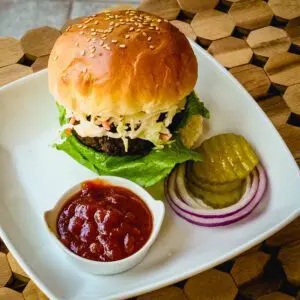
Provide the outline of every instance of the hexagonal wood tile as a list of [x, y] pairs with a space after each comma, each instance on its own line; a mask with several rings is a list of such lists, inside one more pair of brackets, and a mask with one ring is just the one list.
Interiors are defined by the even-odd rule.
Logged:
[[272, 11], [265, 1], [259, 0], [244, 0], [236, 2], [232, 5], [228, 13], [232, 16], [236, 23], [236, 25], [243, 29], [252, 30], [259, 28], [264, 27], [269, 25], [272, 19], [273, 15]]
[[300, 82], [300, 55], [292, 53], [286, 52], [284, 53], [280, 53], [272, 56], [269, 59], [264, 67], [264, 68], [270, 79], [274, 83], [283, 86], [288, 86], [293, 85]]
[[188, 299], [207, 300], [207, 299], [234, 300], [236, 296], [238, 291], [236, 286], [230, 274], [215, 269], [211, 269], [195, 276], [189, 279], [188, 280], [184, 287], [185, 294], [186, 294]]
[[250, 33], [246, 40], [249, 45], [252, 49], [255, 55], [267, 58], [275, 54], [283, 52], [287, 52], [291, 44], [291, 40], [286, 31], [282, 29], [276, 27], [270, 26], [266, 26], [268, 27], [261, 28], [250, 32]]
[[206, 11], [197, 13], [192, 20], [191, 25], [198, 38], [202, 40], [210, 42], [219, 39], [230, 36], [234, 30], [235, 24], [233, 20], [229, 15], [219, 11], [215, 10], [208, 10]]
[[268, 0], [268, 4], [272, 10], [275, 16], [286, 20], [290, 20], [300, 16], [300, 1], [298, 0]]
[[145, 0], [139, 5], [138, 9], [151, 13], [155, 14], [159, 16], [168, 20], [175, 20], [178, 15], [180, 11], [180, 8], [176, 0], [167, 0], [163, 1], [159, 0]]
[[[264, 111], [272, 122], [276, 128], [278, 128], [286, 124], [291, 112], [290, 110], [281, 96], [277, 95], [278, 96], [273, 96], [259, 101], [258, 103], [260, 106]], [[279, 239], [279, 242], [283, 242], [283, 239]], [[272, 236], [271, 238], [268, 240], [272, 240]], [[277, 237], [274, 238], [274, 242], [276, 238]]]
[[257, 66], [252, 64], [247, 64], [230, 69], [231, 74], [239, 81], [254, 98], [258, 98], [267, 95], [267, 93], [271, 85], [270, 81], [263, 68]]
[[0, 68], [9, 65], [14, 64], [20, 61], [24, 54], [23, 50], [19, 41], [14, 38], [10, 37], [0, 37], [0, 54], [1, 52], [0, 59]]
[[32, 59], [42, 56], [49, 55], [56, 40], [61, 34], [59, 30], [46, 26], [35, 29], [29, 30], [21, 39], [21, 43], [23, 48], [26, 55]]
[[253, 53], [251, 49], [248, 45], [244, 40], [233, 37], [229, 37], [214, 41], [213, 41], [207, 51], [212, 54], [223, 66], [230, 68], [241, 65], [249, 63], [252, 57]]
[[198, 12], [202, 12], [207, 10], [212, 9], [216, 7], [219, 1], [217, 0], [178, 0], [178, 2], [182, 10], [183, 10], [186, 12], [192, 13], [194, 14]]
[[196, 35], [190, 24], [187, 23], [179, 20], [174, 20], [169, 22], [176, 27], [189, 38], [195, 41], [197, 36]]
[[162, 289], [151, 292], [137, 297], [137, 300], [154, 300], [152, 299], [159, 300], [186, 300], [183, 290], [175, 286], [170, 286], [168, 287], [162, 288]]
[[261, 251], [258, 252], [251, 253], [237, 258], [231, 270], [231, 274], [237, 286], [241, 286], [248, 283], [253, 281], [262, 275], [265, 267], [271, 256]]

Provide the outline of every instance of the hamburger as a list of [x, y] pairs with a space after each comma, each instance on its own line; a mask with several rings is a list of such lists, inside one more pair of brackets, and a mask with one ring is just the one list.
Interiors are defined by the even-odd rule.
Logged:
[[[59, 112], [59, 117], [62, 128], [61, 141], [54, 146], [66, 152], [82, 164], [101, 175], [114, 175], [126, 177], [145, 186], [152, 185], [168, 174], [176, 164], [188, 160], [200, 160], [201, 156], [198, 152], [188, 149], [191, 145], [185, 128], [194, 117], [208, 117], [208, 111], [196, 96], [193, 90], [197, 80], [197, 61], [189, 42], [183, 34], [166, 20], [151, 14], [134, 10], [103, 12], [86, 18], [68, 28], [57, 40], [50, 55], [48, 67], [49, 79], [49, 88], [56, 101]], [[185, 139], [179, 138], [184, 133]]]

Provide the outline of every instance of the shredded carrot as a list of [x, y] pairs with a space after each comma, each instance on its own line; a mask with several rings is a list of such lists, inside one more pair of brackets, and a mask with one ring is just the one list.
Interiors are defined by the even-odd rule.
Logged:
[[66, 128], [65, 132], [67, 136], [70, 136], [71, 134], [71, 128]]
[[103, 121], [102, 120], [102, 124], [103, 128], [105, 128], [108, 132], [111, 128], [110, 127], [109, 121], [107, 120]]
[[170, 139], [172, 135], [170, 134], [168, 134], [160, 133], [160, 139], [164, 141], [166, 141], [170, 140]]
[[74, 125], [76, 121], [75, 117], [73, 116], [72, 116], [69, 122], [70, 124]]

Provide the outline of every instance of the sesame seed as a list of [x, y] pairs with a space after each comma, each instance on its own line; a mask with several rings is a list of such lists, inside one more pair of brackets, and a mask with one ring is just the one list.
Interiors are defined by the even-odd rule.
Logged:
[[156, 28], [152, 27], [149, 27], [149, 29], [154, 30]]
[[151, 22], [150, 26], [155, 27], [156, 24], [152, 23]]
[[108, 46], [104, 47], [108, 50], [112, 49]]
[[104, 45], [104, 41], [102, 40], [101, 39], [99, 43], [101, 47], [102, 46]]
[[91, 58], [95, 56], [94, 54], [90, 54], [89, 57]]
[[148, 37], [148, 39], [146, 40], [151, 41], [152, 39], [152, 37]]
[[58, 56], [54, 56], [54, 58], [52, 59], [57, 60], [58, 58]]
[[142, 32], [142, 35], [146, 37], [147, 35], [147, 33], [146, 32]]
[[85, 50], [82, 50], [80, 53], [81, 56], [84, 56], [85, 54]]
[[97, 38], [93, 38], [90, 40], [95, 41], [97, 40]]
[[108, 38], [106, 37], [101, 38], [104, 40], [105, 40]]
[[118, 40], [114, 40], [116, 39], [112, 40], [112, 43], [118, 43]]
[[121, 25], [124, 25], [126, 23], [124, 22], [120, 22]]
[[154, 46], [153, 45], [149, 45], [150, 50], [151, 49], [154, 49]]
[[104, 37], [106, 37], [106, 34], [101, 34], [102, 39]]
[[108, 24], [111, 26], [114, 25], [114, 21], [112, 21]]
[[140, 22], [138, 25], [139, 28], [142, 28], [143, 26]]
[[125, 35], [125, 38], [128, 39], [130, 38], [130, 35]]
[[96, 17], [96, 14], [92, 14], [94, 15], [91, 15], [91, 17]]
[[82, 26], [84, 25], [80, 24], [76, 27], [81, 28], [82, 28]]
[[91, 51], [93, 54], [96, 50], [96, 49], [95, 46]]
[[93, 28], [91, 28], [91, 31], [94, 32], [96, 30]]
[[104, 20], [109, 20], [111, 18], [107, 17], [109, 18], [105, 18]]
[[83, 29], [87, 28], [87, 25], [85, 25], [82, 27]]
[[134, 31], [134, 27], [130, 27], [129, 31]]
[[78, 48], [79, 44], [78, 42], [77, 42], [75, 42], [75, 46], [77, 46]]
[[157, 19], [157, 23], [158, 21], [159, 23], [163, 21], [161, 19]]
[[165, 19], [164, 18], [164, 22], [168, 23], [169, 21]]
[[94, 36], [98, 33], [95, 32], [90, 33]]
[[160, 28], [156, 26], [155, 28], [157, 31], [161, 29]]
[[113, 26], [118, 27], [119, 27], [120, 23], [117, 23]]
[[136, 32], [140, 32], [142, 30], [138, 28], [136, 31]]
[[122, 48], [126, 48], [126, 45], [124, 44], [120, 44], [119, 47]]
[[121, 22], [125, 21], [121, 18], [120, 21]]
[[80, 31], [79, 34], [82, 35], [85, 33], [82, 31]]
[[90, 42], [91, 41], [91, 37], [90, 39], [89, 37], [87, 41]]

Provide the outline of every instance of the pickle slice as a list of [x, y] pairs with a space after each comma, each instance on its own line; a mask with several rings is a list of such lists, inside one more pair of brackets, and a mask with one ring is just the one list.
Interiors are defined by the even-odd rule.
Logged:
[[226, 193], [222, 193], [222, 194], [211, 192], [203, 189], [198, 186], [194, 185], [192, 182], [188, 182], [188, 187], [191, 193], [193, 194], [197, 197], [202, 199], [206, 204], [216, 209], [224, 208], [234, 204], [238, 202], [242, 196], [244, 191], [244, 184], [240, 185], [238, 188]]
[[195, 177], [193, 173], [187, 175], [187, 178], [191, 183], [192, 184], [201, 188], [204, 190], [212, 192], [221, 194], [229, 192], [234, 190], [238, 188], [243, 185], [243, 180], [237, 180], [220, 184], [215, 184], [207, 182], [202, 181]]
[[223, 183], [245, 179], [258, 163], [258, 158], [255, 152], [249, 143], [242, 136], [234, 134], [221, 134], [212, 137], [203, 142], [199, 150], [203, 155], [203, 161], [193, 163], [192, 167], [192, 171], [198, 179], [199, 178], [202, 182], [208, 182], [212, 184], [223, 184]]
[[243, 183], [243, 180], [238, 180], [227, 182], [220, 184], [216, 184], [208, 182], [203, 181], [195, 175], [195, 174], [192, 169], [192, 164], [190, 161], [187, 165], [187, 169], [186, 174], [187, 180], [191, 182], [191, 184], [195, 185], [207, 191], [209, 191], [215, 193], [220, 193], [220, 194], [229, 192], [240, 187]]

